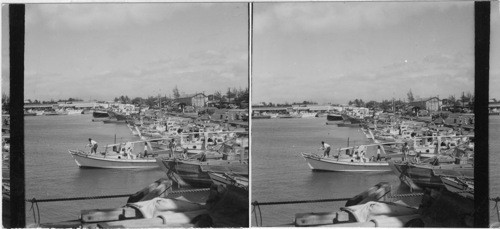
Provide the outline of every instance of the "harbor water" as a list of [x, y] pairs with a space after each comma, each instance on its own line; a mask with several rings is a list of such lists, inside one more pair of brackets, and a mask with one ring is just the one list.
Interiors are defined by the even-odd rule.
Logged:
[[[333, 149], [346, 146], [348, 137], [351, 145], [367, 143], [365, 136], [358, 128], [338, 127], [334, 125], [325, 125], [326, 120], [322, 118], [314, 119], [281, 119], [253, 120], [252, 125], [252, 201], [265, 202], [325, 199], [351, 197], [382, 181], [389, 182], [394, 187], [399, 186], [399, 179], [391, 172], [383, 173], [313, 172], [301, 156], [300, 152], [322, 153], [319, 149], [322, 140], [331, 145], [332, 149], [331, 153], [335, 153]], [[275, 226], [285, 226], [291, 224], [296, 213], [336, 211], [345, 204], [345, 201], [337, 202], [260, 206], [260, 214], [256, 208], [252, 214], [252, 225]], [[500, 135], [500, 116], [490, 116], [489, 151], [490, 167], [489, 190], [491, 198], [500, 196]], [[494, 201], [490, 201], [490, 223], [499, 221]]]
[[[117, 143], [132, 140], [138, 140], [138, 137], [132, 135], [126, 125], [120, 124], [105, 124], [101, 122], [92, 122], [92, 115], [62, 115], [58, 116], [25, 116], [25, 175], [26, 199], [46, 199], [59, 198], [125, 194], [129, 194], [137, 192], [166, 175], [159, 169], [140, 170], [128, 169], [80, 169], [68, 152], [69, 149], [79, 149], [89, 151], [89, 147], [86, 147], [89, 138], [96, 140], [100, 148], [108, 144], [112, 144], [116, 138]], [[64, 221], [78, 219], [82, 210], [102, 208], [114, 208], [124, 206], [128, 198], [85, 200], [57, 202], [38, 203], [40, 211], [40, 219], [42, 223]], [[26, 217], [27, 225], [34, 223], [33, 214], [30, 203], [26, 203]]]
[[[358, 128], [340, 127], [333, 125], [326, 125], [326, 118], [297, 119], [265, 119], [252, 121], [252, 201], [264, 202], [348, 198], [352, 197], [380, 182], [389, 182], [395, 186], [399, 184], [399, 178], [391, 172], [362, 172], [358, 173], [340, 172], [313, 172], [299, 153], [303, 152], [315, 153], [320, 155], [324, 154], [320, 149], [322, 140], [331, 145], [332, 150], [330, 155], [338, 153], [334, 149], [347, 146], [349, 138], [349, 146], [370, 143]], [[252, 213], [252, 225], [273, 226], [285, 226], [291, 224], [296, 213], [337, 211], [346, 201], [330, 202], [303, 204], [273, 205], [260, 206], [261, 216], [257, 211], [257, 220]]]
[[[326, 199], [351, 197], [382, 181], [389, 182], [395, 186], [399, 184], [398, 178], [390, 172], [366, 173], [326, 172], [313, 172], [299, 153], [306, 152], [321, 154], [321, 140], [331, 145], [333, 155], [336, 148], [347, 146], [349, 140], [349, 145], [369, 143], [363, 133], [356, 128], [340, 127], [333, 125], [325, 125], [327, 118], [313, 118], [311, 119], [272, 119], [252, 121], [252, 158], [251, 195], [252, 201], [263, 202]], [[115, 134], [117, 143], [136, 139], [125, 125], [92, 122], [92, 115], [66, 115], [62, 116], [25, 116], [25, 139], [26, 199], [36, 198], [40, 199], [125, 194], [133, 193], [140, 190], [165, 175], [160, 169], [141, 170], [80, 169], [68, 152], [69, 148], [87, 150], [88, 138], [96, 139], [100, 147], [114, 142]], [[52, 222], [78, 219], [81, 211], [85, 209], [110, 208], [124, 206], [126, 198], [110, 199], [88, 200], [61, 202], [39, 203], [41, 222]], [[261, 206], [262, 220], [259, 215], [251, 217], [253, 225], [271, 226], [291, 224], [295, 213], [335, 211], [346, 203], [342, 201], [319, 203]], [[500, 116], [490, 116], [490, 182], [490, 197], [500, 196], [500, 141]], [[34, 222], [31, 204], [27, 202], [26, 207], [27, 226]], [[498, 221], [494, 202], [490, 202], [490, 221]]]
[[[489, 195], [491, 198], [500, 197], [500, 140], [500, 115], [490, 115], [489, 118], [489, 171], [490, 169], [489, 178]], [[492, 201], [490, 201], [490, 222], [500, 222], [500, 218], [496, 212], [500, 209], [495, 209], [495, 203]]]

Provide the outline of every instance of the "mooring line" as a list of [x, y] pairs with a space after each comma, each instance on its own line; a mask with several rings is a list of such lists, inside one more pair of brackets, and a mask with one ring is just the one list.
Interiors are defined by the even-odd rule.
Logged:
[[[27, 199], [26, 202], [36, 203], [45, 202], [69, 201], [78, 200], [84, 200], [103, 199], [118, 198], [129, 197], [135, 194], [134, 192], [134, 194], [130, 194], [110, 195], [88, 196], [89, 197], [72, 197], [62, 198], [42, 199], [38, 199], [34, 198], [30, 199]], [[197, 192], [201, 192], [210, 191], [210, 188], [204, 188], [202, 189], [197, 189], [179, 190], [170, 192], [166, 195], [175, 194], [192, 193]]]
[[306, 200], [290, 201], [283, 201], [265, 202], [258, 202], [256, 201], [252, 202], [252, 205], [256, 206], [273, 205], [295, 204], [311, 203], [324, 202], [346, 201], [352, 199], [352, 197], [348, 198], [344, 198], [326, 199]]

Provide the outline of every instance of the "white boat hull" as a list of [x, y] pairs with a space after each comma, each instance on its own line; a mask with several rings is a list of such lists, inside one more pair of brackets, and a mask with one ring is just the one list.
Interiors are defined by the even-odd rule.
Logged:
[[218, 173], [210, 172], [208, 173], [212, 181], [215, 185], [221, 185], [225, 187], [227, 187], [227, 185], [233, 185], [242, 189], [247, 190], [248, 190], [248, 178], [239, 176], [230, 176], [232, 175], [227, 176], [221, 173]]
[[343, 160], [345, 159], [338, 160], [335, 158], [322, 158], [316, 155], [310, 154], [303, 154], [302, 155], [312, 170], [327, 171], [350, 172], [357, 172], [380, 171], [391, 171], [388, 163], [384, 161], [382, 162], [352, 162], [348, 160]]
[[82, 114], [83, 110], [68, 110], [67, 113], [68, 111], [68, 115], [77, 115]]
[[315, 118], [317, 113], [302, 113], [301, 116], [302, 114], [301, 118]]
[[158, 168], [158, 164], [154, 158], [144, 159], [125, 159], [127, 158], [120, 159], [113, 157], [103, 158], [105, 157], [94, 155], [90, 155], [85, 153], [81, 151], [73, 150], [69, 150], [69, 152], [72, 156], [79, 167], [84, 168], [94, 168], [117, 169], [133, 169], [140, 168], [144, 169], [151, 168]]

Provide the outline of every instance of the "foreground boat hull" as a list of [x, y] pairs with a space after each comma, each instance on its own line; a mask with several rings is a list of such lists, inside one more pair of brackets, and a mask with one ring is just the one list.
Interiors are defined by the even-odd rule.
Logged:
[[70, 153], [74, 159], [77, 165], [81, 168], [91, 168], [114, 169], [145, 169], [158, 168], [158, 164], [154, 158], [148, 159], [126, 159], [106, 158], [94, 155], [89, 155], [81, 151], [73, 150], [69, 150], [69, 154]]
[[343, 119], [341, 115], [333, 114], [327, 114], [327, 121], [342, 121]]
[[443, 183], [447, 190], [451, 192], [466, 198], [473, 199], [474, 199], [474, 180], [461, 177], [453, 177], [441, 176], [442, 183]]
[[407, 163], [398, 162], [394, 162], [390, 164], [393, 169], [392, 169], [396, 175], [400, 178], [401, 182], [406, 184], [414, 189], [421, 189], [426, 187], [433, 188], [440, 188], [445, 187], [441, 179], [441, 176], [457, 176], [474, 177], [474, 170], [473, 165], [467, 164], [462, 165], [450, 164], [446, 164], [435, 166], [425, 164], [419, 165]]
[[302, 155], [309, 166], [313, 171], [325, 171], [348, 172], [357, 172], [380, 171], [391, 171], [388, 162], [365, 162], [367, 163], [359, 162], [353, 162], [342, 160], [337, 161], [337, 159], [333, 158], [322, 158], [316, 155], [310, 154], [302, 154]]
[[248, 178], [231, 174], [227, 174], [219, 173], [209, 172], [209, 175], [212, 181], [215, 185], [221, 185], [225, 187], [229, 186], [233, 185], [232, 186], [236, 187], [242, 191], [248, 192], [248, 187], [249, 183], [248, 182]]
[[187, 183], [193, 186], [198, 187], [209, 187], [212, 183], [211, 179], [208, 172], [224, 173], [228, 172], [248, 177], [249, 171], [248, 163], [242, 163], [238, 161], [214, 160], [210, 160], [206, 162], [192, 161], [187, 161], [166, 159], [158, 158], [157, 162], [162, 170], [163, 170], [168, 174], [169, 172], [173, 172], [177, 174]]
[[93, 117], [96, 118], [109, 118], [109, 113], [108, 115], [107, 111], [94, 111], [93, 113]]

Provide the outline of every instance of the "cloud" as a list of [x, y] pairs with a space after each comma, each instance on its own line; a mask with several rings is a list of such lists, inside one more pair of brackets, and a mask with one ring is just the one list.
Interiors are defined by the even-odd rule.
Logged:
[[224, 50], [210, 50], [193, 52], [183, 57], [170, 58], [166, 57], [127, 68], [101, 70], [97, 72], [84, 74], [78, 73], [68, 75], [57, 73], [26, 71], [25, 90], [26, 98], [44, 100], [74, 97], [85, 99], [91, 98], [112, 99], [108, 96], [128, 95], [130, 97], [147, 97], [158, 93], [170, 95], [175, 85], [182, 91], [188, 94], [198, 92], [212, 93], [216, 90], [224, 91], [229, 87], [248, 88], [248, 72], [247, 63], [246, 56], [237, 49], [228, 49]]
[[428, 3], [406, 2], [402, 3], [378, 2], [351, 2], [347, 3], [343, 2], [328, 3], [322, 2], [313, 2], [309, 3], [286, 3], [264, 4], [256, 5], [254, 20], [254, 25], [255, 31], [263, 33], [271, 29], [278, 29], [290, 32], [321, 32], [327, 30], [353, 30], [363, 28], [380, 28], [395, 25], [409, 18], [427, 11], [434, 10], [442, 11], [456, 6], [460, 6], [466, 4], [471, 5], [471, 3], [459, 3], [455, 2], [437, 3]]
[[380, 101], [384, 99], [398, 98], [405, 99], [407, 92], [411, 89], [415, 95], [422, 97], [436, 96], [445, 97], [459, 94], [463, 91], [474, 92], [474, 59], [473, 54], [458, 53], [449, 54], [434, 54], [426, 56], [419, 60], [404, 62], [398, 62], [365, 71], [354, 71], [341, 74], [332, 73], [314, 74], [308, 76], [294, 77], [284, 74], [261, 73], [253, 76], [252, 89], [254, 103], [263, 102], [288, 102], [308, 100], [313, 100], [321, 103], [326, 102], [345, 103], [356, 98], [366, 100], [375, 100]]
[[109, 46], [108, 50], [107, 50], [110, 57], [115, 58], [123, 55], [130, 52], [132, 50], [130, 46], [122, 43], [114, 43]]
[[[192, 4], [156, 3], [158, 4], [104, 4], [28, 4], [26, 12], [26, 21], [27, 27], [37, 27], [41, 26], [50, 30], [67, 30], [83, 32], [91, 30], [107, 30], [112, 28], [128, 26], [132, 24], [136, 25], [145, 26], [168, 19], [173, 15], [186, 9], [193, 6]], [[206, 7], [206, 4], [197, 4], [196, 6]]]

